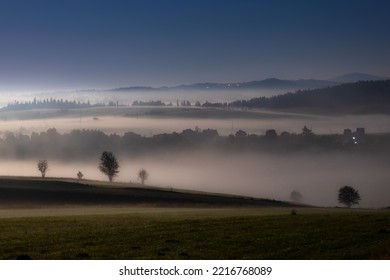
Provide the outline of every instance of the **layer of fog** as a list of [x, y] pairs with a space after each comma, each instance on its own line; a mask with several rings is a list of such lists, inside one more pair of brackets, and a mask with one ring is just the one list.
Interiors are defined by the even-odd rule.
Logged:
[[[238, 154], [232, 155], [212, 154], [206, 153], [170, 154], [130, 159], [117, 155], [121, 167], [119, 175], [115, 180], [121, 182], [140, 182], [137, 178], [137, 171], [141, 168], [146, 168], [150, 175], [147, 184], [163, 187], [232, 194], [282, 200], [289, 200], [290, 193], [294, 190], [299, 191], [303, 197], [303, 202], [320, 206], [338, 206], [337, 197], [337, 190], [344, 185], [350, 185], [358, 190], [362, 198], [360, 207], [390, 207], [390, 175], [389, 171], [390, 163], [387, 159], [380, 159], [370, 156], [342, 155], [338, 154], [316, 155], [273, 156], [269, 155], [250, 155]], [[64, 162], [49, 160], [49, 170], [46, 176], [55, 177], [66, 177], [75, 178], [78, 171], [83, 173], [85, 179], [108, 180], [97, 168], [98, 158], [95, 162]], [[0, 175], [35, 176], [41, 176], [34, 161], [0, 161]]]
[[275, 129], [279, 133], [285, 131], [293, 133], [300, 133], [304, 124], [312, 129], [315, 134], [341, 134], [346, 127], [354, 130], [358, 127], [364, 127], [367, 133], [385, 133], [390, 132], [390, 116], [380, 115], [340, 116], [309, 116], [301, 117], [285, 115], [286, 116], [270, 116], [263, 118], [246, 119], [242, 118], [201, 118], [147, 117], [143, 116], [137, 117], [101, 116], [97, 118], [89, 117], [46, 118], [30, 120], [0, 120], [0, 136], [7, 132], [28, 134], [45, 131], [50, 128], [56, 128], [58, 132], [65, 133], [75, 129], [89, 129], [100, 130], [106, 133], [116, 133], [121, 135], [126, 132], [131, 131], [144, 136], [150, 136], [161, 133], [166, 133], [179, 132], [189, 128], [194, 130], [196, 126], [201, 129], [217, 129], [220, 135], [226, 135], [233, 134], [240, 129], [245, 131], [250, 134], [254, 134], [263, 135], [267, 129]]

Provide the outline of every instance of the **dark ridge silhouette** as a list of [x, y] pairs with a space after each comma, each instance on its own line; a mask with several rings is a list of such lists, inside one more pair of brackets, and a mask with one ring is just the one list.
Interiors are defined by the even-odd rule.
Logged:
[[269, 79], [251, 81], [247, 82], [239, 82], [235, 81], [222, 83], [208, 82], [189, 84], [184, 84], [176, 86], [166, 87], [144, 87], [140, 86], [128, 87], [124, 87], [107, 90], [105, 91], [151, 91], [194, 90], [238, 90], [236, 89], [243, 90], [248, 89], [252, 90], [255, 89], [305, 89], [322, 87], [334, 85], [339, 84], [336, 81], [309, 79], [289, 80], [273, 78], [267, 78]]
[[382, 77], [368, 74], [356, 72], [352, 72], [354, 73], [348, 73], [331, 79], [329, 80], [341, 83], [349, 83], [361, 81], [367, 81], [386, 80], [390, 78], [386, 77]]
[[228, 104], [229, 107], [264, 108], [273, 109], [289, 109], [296, 108], [322, 109], [328, 111], [340, 112], [383, 113], [390, 114], [390, 80], [384, 80], [380, 81], [364, 81], [311, 90], [300, 90], [293, 93], [288, 93], [281, 95], [266, 98], [266, 97], [255, 98], [248, 100], [240, 100]]
[[96, 187], [92, 185], [78, 183], [58, 180], [18, 179], [17, 178], [0, 178], [0, 208], [36, 208], [62, 206], [146, 206], [173, 207], [215, 207], [242, 206], [265, 207], [299, 207], [299, 205], [273, 200], [236, 196], [221, 195], [201, 193], [148, 188], [126, 187], [107, 188], [103, 187]]

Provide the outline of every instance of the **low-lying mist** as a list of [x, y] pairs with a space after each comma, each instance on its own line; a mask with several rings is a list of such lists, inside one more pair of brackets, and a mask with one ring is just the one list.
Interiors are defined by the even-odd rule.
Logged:
[[269, 129], [274, 129], [279, 133], [285, 131], [293, 133], [300, 133], [304, 125], [308, 126], [317, 134], [341, 134], [346, 127], [354, 130], [358, 127], [364, 127], [367, 133], [386, 133], [390, 132], [390, 116], [386, 115], [364, 115], [356, 116], [352, 115], [342, 116], [325, 116], [305, 115], [266, 112], [253, 115], [253, 118], [225, 118], [221, 117], [215, 118], [195, 117], [175, 117], [169, 116], [165, 117], [157, 116], [114, 116], [106, 115], [95, 117], [91, 116], [83, 117], [64, 117], [17, 120], [0, 120], [0, 135], [8, 132], [30, 134], [33, 132], [41, 132], [54, 127], [60, 133], [66, 133], [76, 129], [87, 129], [100, 130], [107, 134], [114, 133], [121, 135], [130, 131], [145, 136], [149, 136], [161, 133], [165, 133], [180, 132], [189, 128], [193, 129], [198, 126], [201, 129], [217, 129], [220, 135], [226, 135], [233, 134], [240, 129], [245, 131], [249, 134], [253, 134], [263, 135]]
[[[226, 154], [206, 152], [198, 153], [197, 152], [152, 155], [136, 158], [124, 158], [117, 154], [120, 167], [120, 175], [114, 179], [119, 182], [140, 182], [137, 178], [137, 171], [142, 168], [146, 169], [150, 175], [146, 183], [155, 186], [190, 190], [241, 195], [281, 200], [290, 200], [290, 193], [294, 190], [300, 192], [303, 197], [302, 202], [320, 206], [338, 206], [337, 196], [339, 188], [345, 185], [351, 186], [358, 190], [362, 199], [359, 207], [372, 207], [377, 208], [390, 206], [389, 172], [390, 162], [386, 159], [367, 156], [334, 153], [330, 154], [312, 155], [296, 154], [287, 156], [264, 154]], [[75, 178], [78, 171], [83, 173], [85, 179], [108, 180], [97, 168], [99, 159], [95, 162], [66, 162], [49, 160], [48, 177], [66, 177]], [[37, 166], [37, 162], [29, 160], [21, 161], [2, 160], [0, 164], [0, 175], [29, 176], [40, 176]]]

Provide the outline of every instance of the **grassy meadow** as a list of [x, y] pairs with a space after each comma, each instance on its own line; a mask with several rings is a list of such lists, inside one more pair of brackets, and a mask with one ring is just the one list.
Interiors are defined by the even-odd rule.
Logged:
[[0, 259], [30, 258], [35, 259], [390, 259], [390, 211], [384, 210], [298, 208], [294, 216], [291, 208], [130, 208], [114, 208], [34, 209], [0, 210]]

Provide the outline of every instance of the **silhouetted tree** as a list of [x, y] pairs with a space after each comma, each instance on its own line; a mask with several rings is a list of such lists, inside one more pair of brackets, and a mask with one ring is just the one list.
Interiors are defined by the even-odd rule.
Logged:
[[110, 182], [112, 182], [114, 177], [119, 173], [119, 165], [116, 158], [113, 153], [105, 151], [102, 154], [100, 159], [99, 170], [103, 173], [108, 176]]
[[37, 165], [38, 169], [41, 173], [42, 178], [45, 178], [46, 172], [48, 169], [48, 164], [47, 160], [39, 160]]
[[361, 199], [359, 194], [358, 191], [353, 188], [349, 186], [345, 186], [339, 189], [338, 200], [340, 203], [344, 204], [349, 208], [354, 204], [359, 204], [359, 202]]
[[303, 197], [300, 192], [293, 190], [290, 194], [290, 199], [295, 202], [301, 202], [303, 198]]
[[83, 174], [80, 170], [77, 174], [78, 181], [79, 179], [80, 181], [83, 177]]
[[302, 134], [301, 135], [305, 137], [310, 137], [314, 135], [314, 134], [311, 129], [307, 128], [307, 126], [305, 125], [302, 130]]
[[235, 137], [241, 138], [246, 137], [247, 137], [247, 133], [245, 131], [241, 130], [240, 130], [235, 133]]
[[148, 179], [149, 175], [147, 171], [146, 170], [142, 168], [142, 170], [141, 168], [138, 172], [138, 176], [140, 179], [142, 184], [144, 184], [144, 182]]
[[265, 135], [266, 139], [275, 139], [277, 138], [277, 134], [275, 129], [271, 129], [267, 130]]

